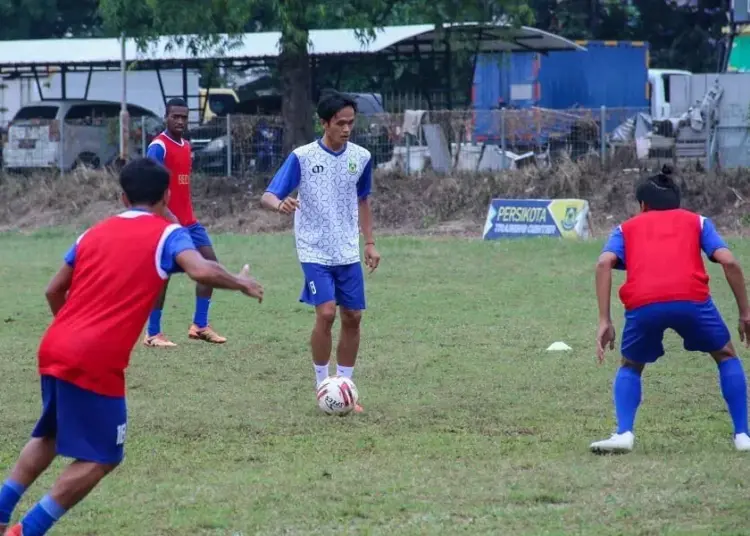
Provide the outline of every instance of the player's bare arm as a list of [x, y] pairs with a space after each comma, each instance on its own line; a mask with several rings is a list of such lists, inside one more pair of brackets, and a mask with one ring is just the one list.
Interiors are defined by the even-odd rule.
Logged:
[[284, 200], [280, 199], [274, 194], [270, 192], [265, 192], [261, 198], [261, 204], [264, 208], [284, 214], [292, 214], [299, 206], [299, 202], [295, 197], [287, 196]]
[[734, 295], [738, 307], [739, 317], [739, 332], [740, 338], [746, 345], [750, 347], [750, 310], [743, 271], [737, 259], [729, 249], [725, 248], [720, 248], [713, 253], [712, 260], [722, 266], [727, 281]]
[[611, 304], [612, 272], [618, 261], [617, 257], [614, 253], [608, 252], [604, 252], [600, 256], [597, 262], [595, 271], [596, 275], [595, 279], [596, 291], [599, 314], [599, 325], [597, 333], [597, 357], [600, 363], [602, 362], [608, 345], [610, 350], [614, 350], [615, 335], [615, 330], [611, 318]]
[[253, 278], [249, 274], [249, 268], [246, 264], [238, 275], [231, 274], [218, 262], [207, 260], [196, 250], [186, 250], [176, 256], [175, 260], [190, 278], [197, 282], [216, 288], [239, 291], [262, 302], [264, 291], [262, 286]]
[[373, 218], [369, 198], [359, 199], [359, 213], [360, 227], [365, 240], [365, 263], [371, 274], [378, 266], [381, 258], [375, 246], [375, 241], [373, 231]]
[[63, 264], [50, 282], [46, 290], [45, 295], [53, 315], [56, 316], [65, 303], [68, 291], [72, 282], [73, 272], [73, 268], [67, 264]]

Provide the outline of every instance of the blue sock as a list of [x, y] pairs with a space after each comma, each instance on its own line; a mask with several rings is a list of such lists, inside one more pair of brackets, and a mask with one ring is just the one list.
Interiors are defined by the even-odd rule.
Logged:
[[194, 323], [200, 328], [205, 328], [208, 324], [208, 316], [210, 304], [210, 299], [197, 297], [196, 300], [196, 307], [194, 317]]
[[616, 375], [613, 388], [614, 401], [617, 423], [617, 434], [633, 431], [636, 414], [641, 401], [641, 375], [636, 371], [628, 367], [620, 367]]
[[24, 486], [13, 480], [7, 479], [0, 490], [0, 525], [5, 525], [9, 524], [13, 512], [18, 503], [26, 490]]
[[153, 309], [149, 317], [147, 331], [149, 336], [154, 336], [161, 333], [161, 322], [162, 310], [158, 309]]
[[735, 434], [748, 433], [747, 383], [741, 360], [736, 357], [720, 362], [718, 366], [719, 372], [719, 380], [721, 391], [726, 403], [733, 422]]
[[59, 505], [47, 494], [25, 515], [21, 522], [24, 536], [44, 536], [52, 527], [67, 511]]

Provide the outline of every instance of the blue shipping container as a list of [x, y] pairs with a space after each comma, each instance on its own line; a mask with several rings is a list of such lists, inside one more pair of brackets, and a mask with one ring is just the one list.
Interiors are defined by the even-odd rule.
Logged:
[[[473, 108], [478, 111], [495, 109], [508, 105], [514, 108], [523, 108], [537, 107], [562, 110], [574, 108], [597, 109], [603, 106], [610, 108], [648, 108], [649, 102], [647, 93], [649, 50], [648, 43], [619, 41], [579, 41], [588, 50], [571, 52], [555, 51], [545, 55], [537, 53], [483, 54], [477, 58], [473, 89]], [[478, 113], [476, 118], [475, 133], [478, 138], [495, 138], [500, 134], [495, 132], [489, 114]], [[616, 117], [607, 120], [607, 130], [614, 128], [627, 118], [624, 113], [618, 113]]]

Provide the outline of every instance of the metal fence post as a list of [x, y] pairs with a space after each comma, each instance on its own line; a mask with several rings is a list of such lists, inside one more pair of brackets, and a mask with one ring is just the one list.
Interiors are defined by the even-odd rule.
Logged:
[[65, 158], [65, 120], [61, 118], [60, 122], [60, 126], [59, 130], [60, 134], [59, 147], [59, 156], [58, 158], [59, 162], [60, 174], [64, 176], [65, 170], [64, 166]]
[[411, 164], [410, 160], [411, 154], [411, 135], [407, 132], [404, 134], [405, 138], [405, 144], [406, 158], [405, 167], [406, 175], [410, 177], [411, 171]]
[[146, 122], [146, 116], [142, 116], [141, 121], [141, 156], [145, 158], [147, 151], [147, 145]]
[[606, 106], [602, 104], [600, 112], [600, 158], [602, 167], [606, 166], [607, 159], [606, 150]]
[[501, 123], [500, 127], [501, 145], [501, 150], [502, 154], [501, 161], [501, 169], [503, 170], [507, 169], [506, 166], [506, 158], [507, 160], [506, 151], [507, 147], [506, 134], [506, 108], [502, 108], [501, 113]]
[[227, 172], [227, 176], [232, 176], [232, 135], [231, 114], [227, 114], [226, 118], [227, 140], [226, 152], [227, 156], [226, 166]]

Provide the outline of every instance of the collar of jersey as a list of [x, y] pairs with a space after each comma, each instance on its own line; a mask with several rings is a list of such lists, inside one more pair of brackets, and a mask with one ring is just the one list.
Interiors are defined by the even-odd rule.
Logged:
[[317, 140], [319, 146], [330, 155], [337, 157], [344, 153], [346, 150], [348, 146], [348, 142], [347, 141], [339, 152], [336, 152], [324, 145], [322, 141], [322, 137]]
[[183, 146], [184, 144], [184, 138], [183, 138], [178, 141], [174, 139], [174, 138], [170, 136], [167, 130], [164, 130], [162, 133], [167, 139], [179, 146]]
[[133, 218], [138, 217], [144, 215], [148, 215], [153, 214], [148, 211], [142, 208], [128, 208], [127, 210], [119, 214], [120, 217], [127, 218]]

